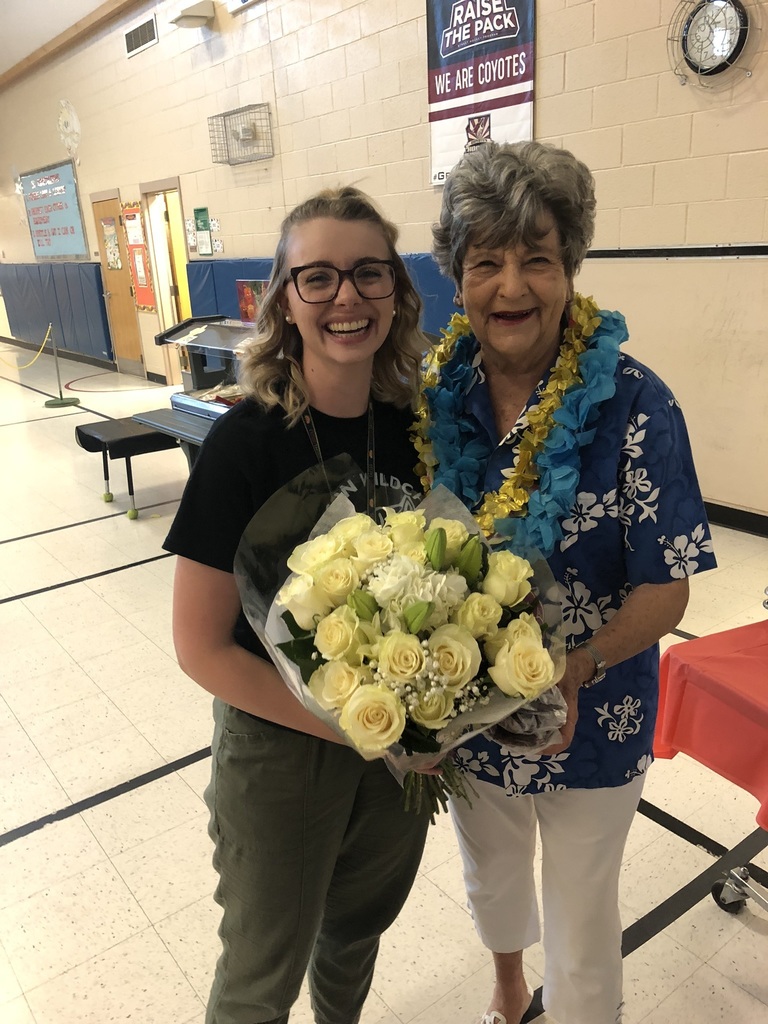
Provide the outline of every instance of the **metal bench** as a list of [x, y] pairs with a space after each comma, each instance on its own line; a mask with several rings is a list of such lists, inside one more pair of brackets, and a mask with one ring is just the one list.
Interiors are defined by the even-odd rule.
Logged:
[[137, 455], [171, 449], [177, 446], [176, 439], [150, 427], [143, 425], [129, 417], [119, 419], [99, 421], [75, 427], [75, 436], [78, 444], [88, 452], [100, 452], [102, 456], [105, 488], [102, 498], [106, 502], [111, 502], [114, 496], [110, 490], [108, 459], [125, 459], [128, 491], [130, 506], [127, 515], [129, 519], [135, 519], [139, 516], [135, 504], [131, 458]]

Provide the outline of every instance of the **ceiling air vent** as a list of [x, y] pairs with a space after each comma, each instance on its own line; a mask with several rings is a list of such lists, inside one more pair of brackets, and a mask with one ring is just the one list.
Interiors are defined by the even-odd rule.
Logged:
[[125, 34], [125, 39], [127, 56], [130, 57], [158, 42], [156, 19], [154, 14], [150, 19], [136, 26]]

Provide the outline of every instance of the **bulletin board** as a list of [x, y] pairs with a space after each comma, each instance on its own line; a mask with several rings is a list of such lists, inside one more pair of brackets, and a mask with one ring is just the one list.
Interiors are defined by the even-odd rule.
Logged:
[[58, 260], [87, 259], [88, 253], [80, 206], [73, 162], [67, 161], [20, 175], [24, 205], [32, 241], [35, 257], [42, 260]]
[[152, 284], [151, 273], [142, 218], [141, 205], [137, 202], [122, 203], [122, 216], [136, 308], [140, 311], [149, 312], [156, 312], [156, 302]]

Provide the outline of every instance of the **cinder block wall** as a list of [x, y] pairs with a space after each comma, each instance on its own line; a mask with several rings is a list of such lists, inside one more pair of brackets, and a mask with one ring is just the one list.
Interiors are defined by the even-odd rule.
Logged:
[[[33, 256], [13, 184], [14, 175], [67, 156], [56, 130], [59, 98], [71, 101], [83, 125], [78, 176], [85, 207], [88, 193], [118, 187], [127, 199], [136, 196], [139, 182], [180, 175], [185, 213], [202, 204], [221, 220], [225, 256], [268, 255], [284, 210], [324, 184], [354, 181], [374, 195], [402, 227], [402, 248], [419, 252], [429, 247], [429, 228], [439, 204], [439, 190], [429, 185], [429, 139], [426, 102], [426, 0], [266, 0], [231, 17], [220, 1], [212, 29], [176, 29], [167, 22], [173, 3], [145, 4], [68, 53], [1, 91], [0, 232], [6, 260], [23, 261]], [[732, 78], [727, 89], [706, 90], [695, 84], [681, 86], [669, 67], [666, 30], [678, 0], [619, 3], [613, 0], [537, 0], [535, 134], [570, 148], [591, 166], [598, 182], [600, 247], [758, 242], [768, 238], [768, 17], [751, 79]], [[233, 167], [211, 164], [207, 116], [257, 101], [271, 105], [277, 156], [263, 163]], [[157, 14], [160, 42], [130, 59], [125, 56], [123, 32], [153, 11]], [[92, 217], [86, 207], [85, 218], [92, 249], [96, 249]]]
[[[83, 125], [77, 172], [90, 250], [98, 249], [88, 194], [118, 188], [124, 201], [138, 198], [139, 183], [179, 176], [185, 217], [203, 205], [220, 221], [225, 256], [270, 256], [282, 216], [300, 199], [328, 184], [353, 182], [373, 195], [400, 226], [402, 251], [427, 251], [441, 193], [430, 185], [426, 84], [426, 0], [265, 0], [232, 16], [218, 0], [212, 29], [176, 29], [167, 22], [176, 0], [145, 4], [0, 93], [0, 249], [5, 260], [20, 262], [34, 258], [21, 202], [14, 190], [15, 175], [67, 158], [56, 127], [60, 98], [72, 103]], [[568, 147], [592, 167], [599, 187], [596, 246], [601, 249], [767, 242], [768, 238], [768, 7], [747, 0], [763, 25], [751, 58], [752, 77], [731, 76], [724, 88], [707, 90], [693, 82], [682, 87], [670, 68], [667, 47], [668, 26], [679, 0], [537, 0], [535, 136]], [[623, 308], [630, 322], [636, 354], [658, 369], [679, 393], [688, 416], [707, 497], [768, 514], [768, 482], [757, 482], [743, 451], [766, 448], [764, 322], [768, 300], [764, 259], [701, 271], [701, 264], [650, 263], [642, 272], [627, 260], [612, 268], [600, 261], [587, 261], [581, 286], [604, 304]], [[231, 167], [211, 163], [207, 117], [233, 108], [261, 102], [270, 104], [276, 155], [268, 161]], [[154, 11], [157, 15], [160, 43], [129, 59], [125, 55], [124, 32]], [[738, 436], [723, 442], [722, 420], [736, 407], [743, 411]], [[153, 314], [140, 314], [144, 337], [154, 334]], [[728, 372], [715, 371], [724, 352]]]

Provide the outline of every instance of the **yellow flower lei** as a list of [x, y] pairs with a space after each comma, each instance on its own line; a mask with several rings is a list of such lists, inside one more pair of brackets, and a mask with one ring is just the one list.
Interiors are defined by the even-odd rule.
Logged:
[[[486, 492], [483, 503], [473, 515], [486, 537], [494, 535], [494, 520], [512, 515], [525, 515], [530, 496], [539, 480], [536, 458], [554, 425], [554, 414], [561, 407], [563, 394], [573, 385], [582, 382], [578, 369], [578, 358], [587, 348], [587, 342], [601, 322], [594, 300], [575, 293], [569, 312], [569, 321], [557, 359], [538, 403], [527, 410], [528, 427], [523, 434], [513, 466], [505, 472], [506, 480], [497, 491]], [[442, 367], [450, 361], [459, 338], [471, 332], [468, 317], [458, 313], [452, 315], [448, 328], [440, 330], [444, 340], [432, 348], [426, 356], [413, 430], [413, 439], [420, 460], [417, 469], [425, 494], [430, 490], [437, 462], [429, 435], [430, 419], [427, 391], [438, 384]]]

